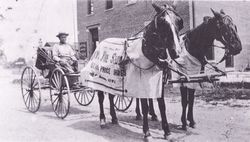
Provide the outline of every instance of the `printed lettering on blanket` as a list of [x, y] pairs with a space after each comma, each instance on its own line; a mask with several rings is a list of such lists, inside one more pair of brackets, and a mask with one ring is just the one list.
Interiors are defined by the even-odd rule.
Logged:
[[[152, 65], [147, 58], [143, 56], [141, 49], [141, 40], [137, 40], [128, 42], [127, 53], [131, 60], [125, 67], [126, 74], [123, 78], [121, 75], [121, 69], [119, 65], [120, 61], [124, 57], [125, 53], [124, 49], [124, 44], [126, 39], [118, 38], [110, 38], [101, 42], [96, 49], [87, 65], [81, 70], [81, 82], [83, 86], [91, 87], [91, 88], [109, 93], [116, 95], [120, 95], [124, 94], [126, 96], [138, 98], [157, 98], [161, 97], [162, 81], [162, 72], [155, 66], [147, 70], [143, 70], [144, 66]], [[142, 68], [138, 68], [139, 65]]]

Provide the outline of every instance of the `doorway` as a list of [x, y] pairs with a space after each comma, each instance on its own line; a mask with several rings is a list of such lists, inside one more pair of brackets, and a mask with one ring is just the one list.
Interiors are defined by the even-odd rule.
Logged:
[[90, 56], [92, 56], [92, 55], [95, 50], [97, 46], [97, 42], [99, 41], [98, 28], [96, 27], [97, 28], [93, 28], [89, 29], [90, 35], [90, 40], [89, 38], [90, 44], [90, 48], [91, 46], [90, 52]]

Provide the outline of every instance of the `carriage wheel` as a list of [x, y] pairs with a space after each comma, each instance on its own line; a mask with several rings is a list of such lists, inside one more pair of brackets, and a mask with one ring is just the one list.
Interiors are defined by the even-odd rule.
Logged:
[[34, 113], [39, 110], [40, 105], [41, 101], [41, 95], [40, 82], [36, 73], [34, 69], [33, 68], [28, 66], [23, 70], [21, 78], [21, 90], [23, 99], [26, 107], [29, 111]]
[[70, 106], [70, 101], [69, 96], [70, 92], [68, 80], [64, 73], [61, 69], [57, 68], [52, 72], [52, 75], [50, 79], [50, 95], [52, 106], [53, 109], [55, 113], [59, 118], [63, 119], [68, 115]]
[[114, 101], [115, 99], [114, 105], [115, 103], [115, 108], [119, 111], [123, 111], [123, 112], [127, 110], [131, 105], [133, 100], [133, 98], [119, 95], [116, 95]]
[[94, 97], [94, 95], [95, 91], [92, 89], [87, 87], [82, 90], [78, 92], [74, 93], [75, 98], [79, 104], [83, 106], [87, 106], [93, 101]]

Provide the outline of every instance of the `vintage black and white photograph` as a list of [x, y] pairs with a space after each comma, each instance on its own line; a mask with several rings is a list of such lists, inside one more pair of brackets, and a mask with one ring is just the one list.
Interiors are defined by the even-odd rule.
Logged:
[[0, 142], [249, 142], [250, 136], [250, 12], [250, 1], [245, 0], [101, 0], [0, 0]]

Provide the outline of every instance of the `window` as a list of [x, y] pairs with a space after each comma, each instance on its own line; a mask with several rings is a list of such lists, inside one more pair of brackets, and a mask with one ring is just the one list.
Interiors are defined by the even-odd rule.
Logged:
[[225, 64], [227, 69], [228, 66], [230, 69], [230, 67], [234, 67], [234, 56], [233, 55], [229, 55], [226, 59]]
[[206, 54], [207, 59], [210, 60], [214, 60], [214, 47], [210, 47], [212, 48], [209, 48], [207, 53]]
[[113, 0], [106, 0], [106, 9], [109, 9], [113, 8]]
[[93, 9], [94, 11], [93, 6], [93, 1], [92, 0], [88, 0], [87, 3], [87, 11], [88, 9], [87, 13], [88, 15], [93, 14]]
[[127, 0], [127, 2], [128, 6], [130, 4], [134, 4], [138, 1], [136, 0]]

